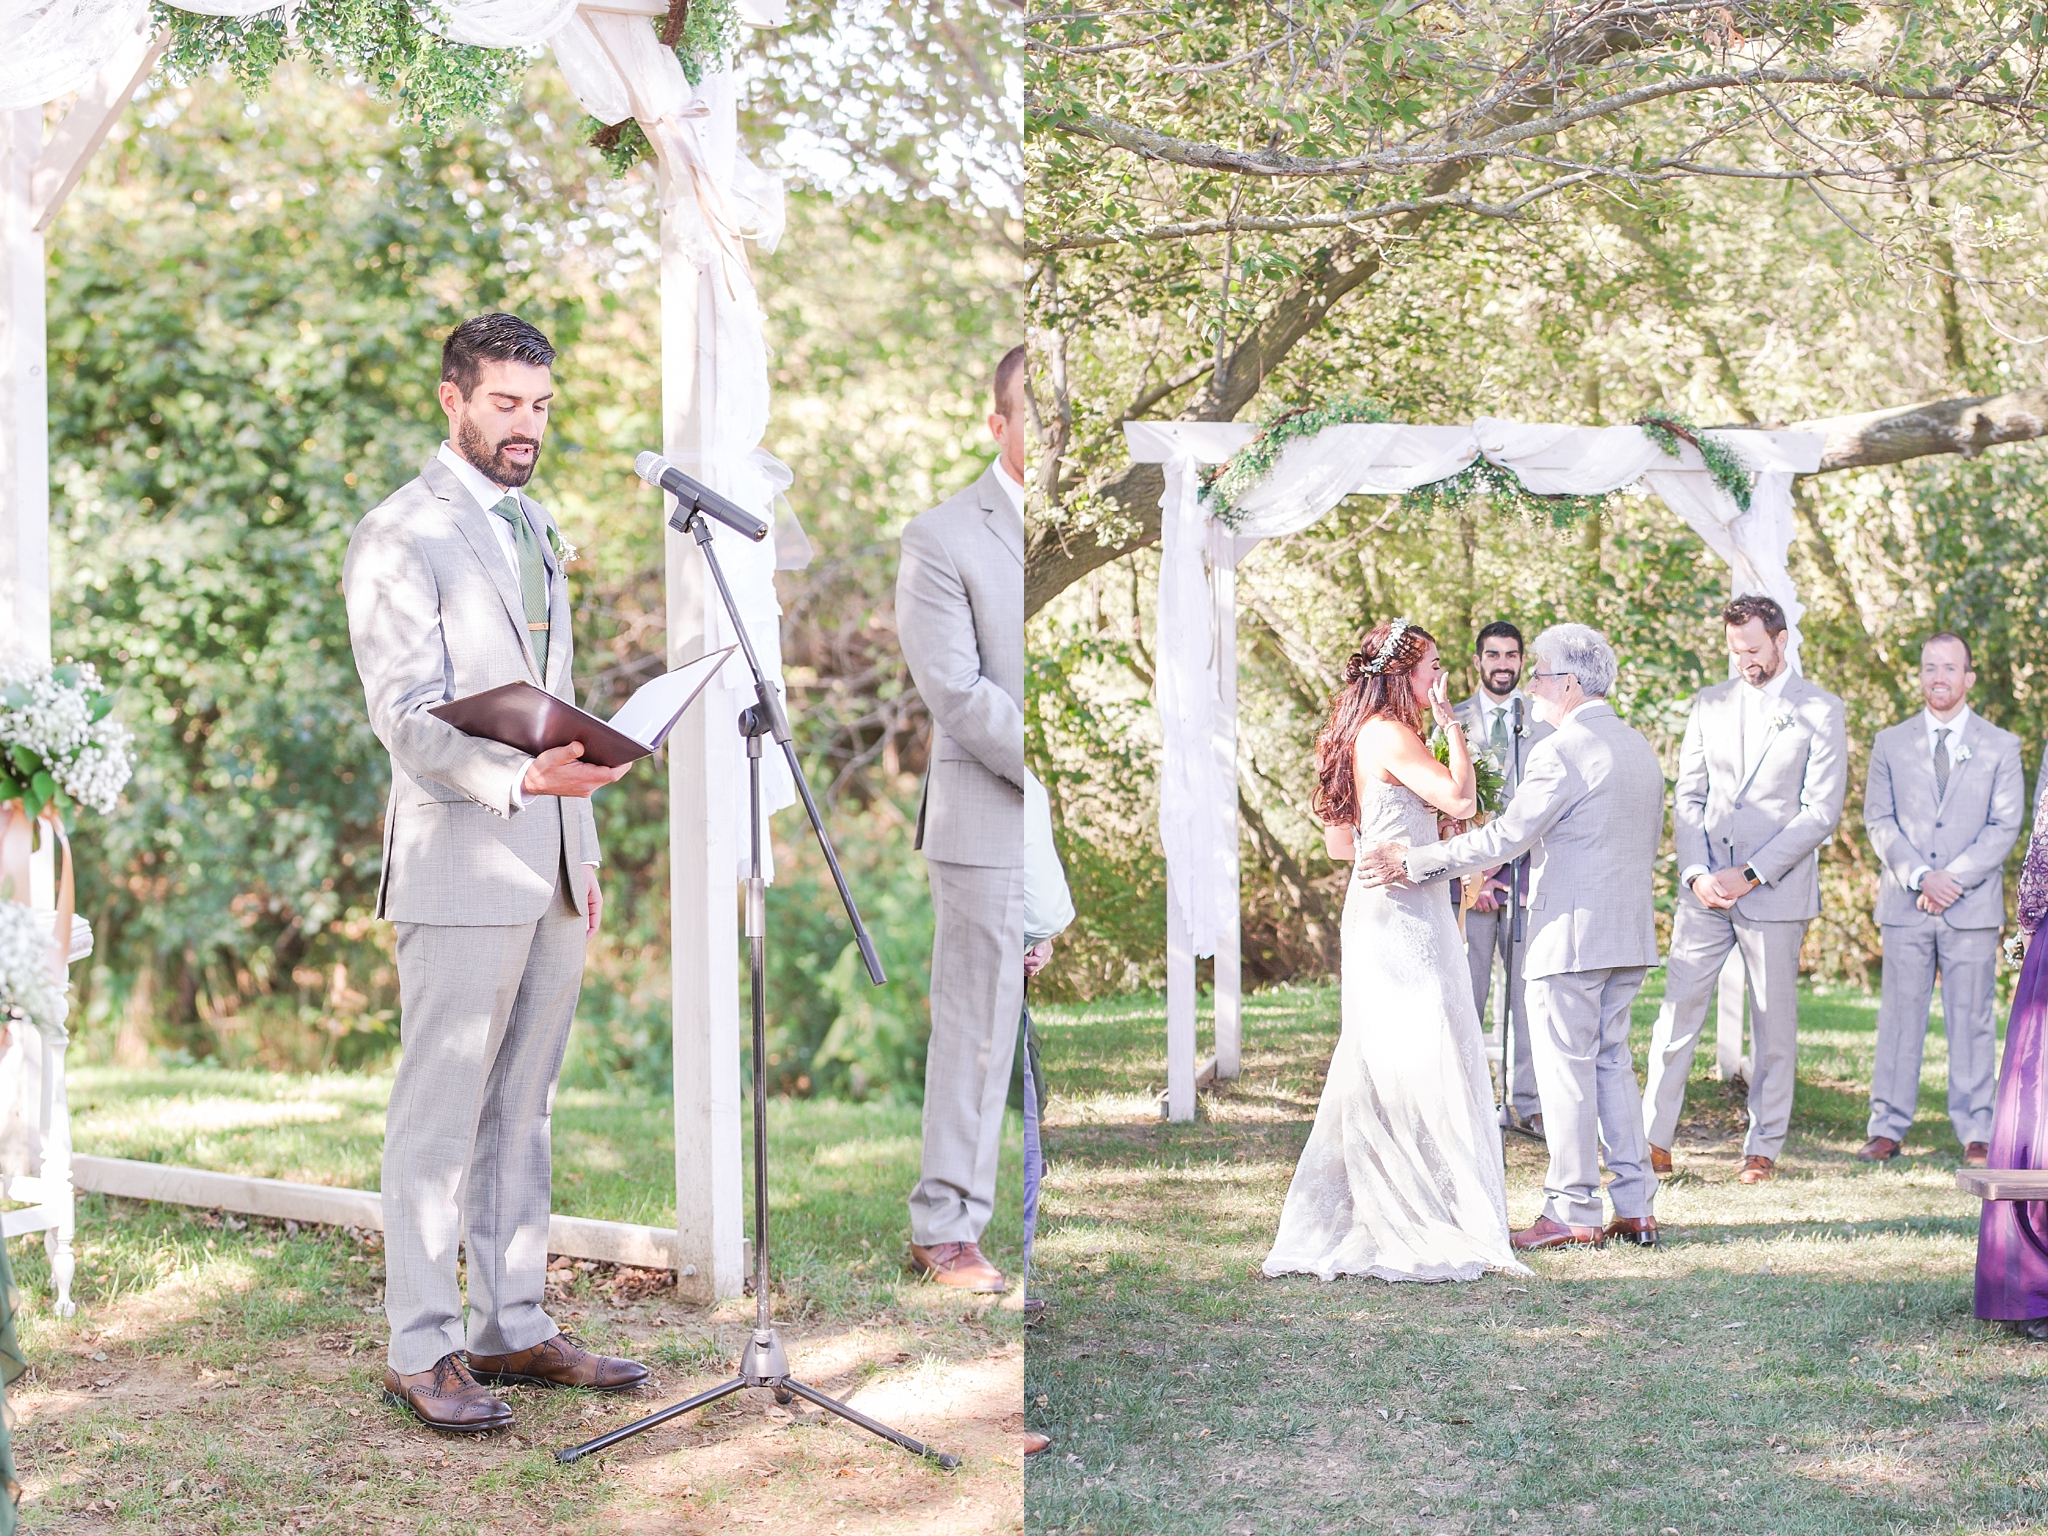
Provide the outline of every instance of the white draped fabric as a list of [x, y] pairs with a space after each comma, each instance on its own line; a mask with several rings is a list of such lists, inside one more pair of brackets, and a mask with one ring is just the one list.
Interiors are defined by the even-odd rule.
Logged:
[[1256, 428], [1236, 423], [1136, 422], [1125, 424], [1132, 459], [1161, 464], [1163, 472], [1161, 562], [1155, 651], [1162, 736], [1161, 837], [1169, 871], [1169, 893], [1197, 955], [1213, 954], [1222, 935], [1234, 932], [1239, 883], [1232, 877], [1238, 836], [1234, 767], [1215, 744], [1235, 738], [1235, 722], [1222, 708], [1221, 656], [1235, 642], [1234, 622], [1212, 599], [1212, 581], [1251, 541], [1299, 532], [1318, 521], [1348, 495], [1396, 495], [1445, 478], [1484, 457], [1537, 494], [1598, 495], [1640, 485], [1663, 500], [1730, 566], [1733, 592], [1768, 594], [1787, 610], [1795, 661], [1801, 605], [1788, 571], [1794, 475], [1817, 469], [1824, 439], [1816, 434], [1738, 430], [1712, 432], [1753, 468], [1755, 480], [1749, 511], [1742, 510], [1687, 443], [1676, 458], [1665, 453], [1637, 426], [1586, 428], [1481, 418], [1467, 427], [1380, 423], [1331, 426], [1286, 448], [1266, 480], [1240, 499], [1232, 518], [1233, 539], [1217, 540], [1218, 525], [1199, 493], [1199, 466], [1224, 462], [1255, 436]]

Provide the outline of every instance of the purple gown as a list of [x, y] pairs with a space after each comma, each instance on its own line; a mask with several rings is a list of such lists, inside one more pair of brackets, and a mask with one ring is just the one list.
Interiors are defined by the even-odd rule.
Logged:
[[[2026, 856], [2018, 894], [2018, 922], [2029, 941], [2008, 1025], [1987, 1162], [1994, 1169], [2048, 1168], [2048, 940], [2036, 936], [2048, 911], [2048, 830], [2037, 813], [2036, 828]], [[1976, 1316], [1989, 1320], [2018, 1321], [2048, 1317], [2048, 1203], [1985, 1202], [1982, 1209], [1976, 1278]]]

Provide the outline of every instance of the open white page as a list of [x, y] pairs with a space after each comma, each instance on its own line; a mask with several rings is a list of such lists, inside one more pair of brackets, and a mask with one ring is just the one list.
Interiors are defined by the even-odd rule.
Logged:
[[731, 653], [728, 648], [707, 655], [653, 679], [637, 690], [608, 723], [615, 729], [652, 750], [658, 746], [692, 700]]

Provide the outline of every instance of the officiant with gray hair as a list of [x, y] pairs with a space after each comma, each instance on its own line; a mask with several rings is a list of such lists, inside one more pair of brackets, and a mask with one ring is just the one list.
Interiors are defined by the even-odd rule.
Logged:
[[1754, 1185], [1772, 1179], [1789, 1127], [1796, 1073], [1799, 960], [1806, 927], [1821, 909], [1817, 850], [1835, 831], [1843, 806], [1848, 765], [1843, 700], [1799, 675], [1791, 663], [1788, 622], [1781, 606], [1768, 596], [1746, 595], [1730, 600], [1720, 615], [1737, 676], [1703, 689], [1692, 701], [1682, 745], [1672, 813], [1681, 882], [1674, 909], [1665, 991], [1650, 1050], [1644, 1100], [1651, 1163], [1658, 1173], [1668, 1173], [1694, 1050], [1729, 951], [1740, 947], [1753, 999], [1753, 1067], [1741, 1183]]
[[2004, 915], [2002, 867], [2019, 834], [2026, 805], [2020, 738], [1971, 712], [1967, 696], [1975, 681], [1972, 651], [1963, 637], [1944, 631], [1929, 638], [1921, 648], [1919, 679], [1925, 707], [1913, 717], [1878, 734], [1872, 745], [1865, 794], [1864, 824], [1882, 867], [1876, 912], [1883, 943], [1882, 980], [1867, 1143], [1858, 1156], [1880, 1163], [1898, 1155], [1914, 1121], [1932, 996], [1939, 978], [1948, 1060], [1948, 1110], [1967, 1164], [1985, 1166], [1991, 1135], [1997, 1046], [1994, 1001], [1997, 944]]

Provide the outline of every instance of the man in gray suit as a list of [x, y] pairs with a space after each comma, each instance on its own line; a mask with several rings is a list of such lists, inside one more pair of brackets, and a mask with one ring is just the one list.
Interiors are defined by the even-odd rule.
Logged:
[[1967, 1164], [1985, 1166], [1992, 1123], [1996, 1045], [1994, 990], [1998, 936], [2004, 917], [2002, 865], [2018, 837], [2026, 807], [2020, 739], [1972, 713], [1966, 699], [1976, 677], [1966, 641], [1944, 631], [1924, 642], [1919, 669], [1925, 710], [1876, 736], [1871, 750], [1864, 805], [1865, 829], [1883, 867], [1876, 912], [1883, 939], [1882, 986], [1867, 1142], [1858, 1155], [1866, 1161], [1885, 1162], [1898, 1153], [1916, 1114], [1923, 1051], [1935, 981], [1939, 977], [1948, 1047], [1948, 1108]]
[[1025, 348], [1017, 347], [998, 364], [989, 427], [1001, 454], [970, 487], [908, 523], [903, 534], [896, 603], [901, 648], [935, 728], [915, 844], [926, 854], [935, 921], [930, 990], [931, 1031], [924, 1087], [922, 1171], [909, 1200], [912, 1267], [937, 1283], [983, 1292], [1003, 1291], [1005, 1280], [977, 1246], [993, 1209], [1004, 1112], [1022, 1010], [1024, 973], [1023, 516], [1026, 426]]
[[[1597, 1244], [1611, 1238], [1651, 1247], [1658, 1239], [1652, 1206], [1657, 1186], [1642, 1136], [1640, 1096], [1629, 1047], [1630, 1007], [1657, 955], [1652, 879], [1663, 823], [1663, 778], [1655, 752], [1607, 703], [1619, 666], [1606, 638], [1584, 625], [1562, 624], [1537, 636], [1530, 687], [1540, 717], [1556, 731], [1529, 753], [1514, 799], [1488, 825], [1441, 843], [1410, 848], [1389, 844], [1370, 850], [1358, 865], [1363, 883], [1424, 882], [1491, 867], [1531, 850], [1527, 982], [1536, 1071], [1550, 1154], [1542, 1215], [1510, 1239], [1521, 1250]], [[1602, 1230], [1601, 1166], [1614, 1174], [1607, 1190], [1615, 1215]]]
[[[602, 914], [591, 793], [625, 772], [579, 763], [580, 745], [533, 755], [458, 731], [430, 713], [434, 705], [521, 680], [573, 702], [571, 608], [554, 521], [519, 489], [532, 475], [552, 398], [552, 347], [538, 330], [509, 314], [487, 314], [462, 322], [445, 342], [440, 395], [451, 437], [419, 474], [362, 519], [352, 536], [342, 577], [354, 654], [374, 731], [390, 753], [392, 777], [377, 914], [395, 923], [403, 1056], [388, 1108], [381, 1187], [386, 1237], [387, 1396], [436, 1429], [471, 1433], [509, 1425], [512, 1411], [486, 1387], [511, 1380], [622, 1391], [647, 1379], [644, 1366], [586, 1352], [563, 1338], [542, 1307], [551, 1193], [550, 1109], [589, 942]], [[467, 1253], [467, 1320], [458, 1275], [458, 1243]]]
[[[1512, 904], [1508, 901], [1510, 873], [1518, 875], [1524, 905], [1528, 888], [1527, 857], [1508, 868], [1484, 871], [1473, 877], [1481, 887], [1465, 914], [1465, 943], [1476, 1009], [1485, 1022], [1497, 955], [1509, 980], [1504, 1050], [1510, 1069], [1505, 1120], [1508, 1128], [1542, 1137], [1542, 1119], [1532, 1058], [1526, 1004], [1526, 913], [1521, 942], [1512, 938]], [[1516, 625], [1496, 620], [1479, 630], [1475, 646], [1480, 688], [1454, 710], [1475, 753], [1484, 753], [1501, 773], [1505, 794], [1512, 796], [1530, 748], [1553, 733], [1553, 726], [1536, 718], [1532, 702], [1518, 685], [1524, 661], [1524, 638]]]
[[1753, 1002], [1749, 1124], [1740, 1181], [1752, 1185], [1772, 1178], [1788, 1130], [1796, 1077], [1798, 961], [1806, 927], [1820, 907], [1817, 849], [1837, 828], [1846, 789], [1847, 751], [1843, 701], [1789, 669], [1784, 611], [1768, 596], [1742, 596], [1726, 604], [1721, 617], [1740, 676], [1702, 690], [1692, 704], [1681, 752], [1673, 815], [1681, 884], [1674, 915], [1665, 994], [1654, 1032], [1645, 1091], [1646, 1130], [1656, 1171], [1667, 1172], [1694, 1051], [1727, 954], [1740, 945]]

